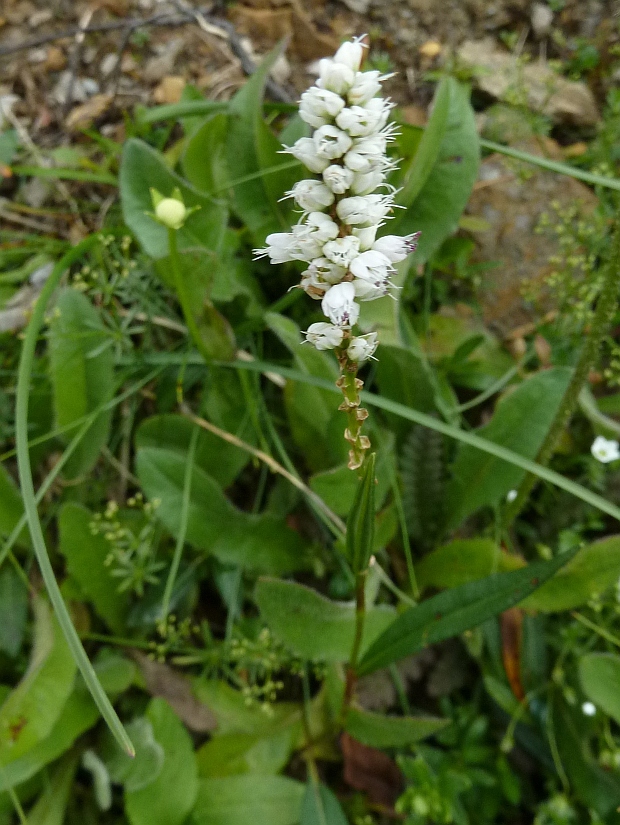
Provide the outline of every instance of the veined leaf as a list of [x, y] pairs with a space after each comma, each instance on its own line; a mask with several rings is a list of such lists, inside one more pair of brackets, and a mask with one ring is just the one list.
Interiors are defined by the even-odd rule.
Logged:
[[522, 569], [489, 577], [448, 590], [409, 609], [398, 617], [373, 643], [362, 658], [358, 670], [360, 675], [366, 674], [413, 654], [429, 645], [457, 635], [482, 623], [493, 616], [519, 603], [571, 559], [574, 553], [565, 553], [549, 561], [532, 564]]
[[368, 746], [379, 748], [405, 747], [422, 740], [441, 730], [450, 724], [450, 720], [433, 717], [390, 716], [361, 710], [353, 708], [348, 711], [345, 723], [345, 730], [359, 741]]
[[[255, 598], [263, 617], [276, 636], [294, 652], [307, 659], [346, 662], [350, 656], [355, 634], [355, 604], [331, 601], [310, 588], [296, 583], [264, 578], [256, 584]], [[394, 620], [395, 611], [387, 606], [377, 606], [368, 610], [365, 623], [362, 650], [366, 649]]]

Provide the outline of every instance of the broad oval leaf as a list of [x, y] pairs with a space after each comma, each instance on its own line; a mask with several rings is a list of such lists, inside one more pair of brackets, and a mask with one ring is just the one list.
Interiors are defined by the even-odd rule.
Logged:
[[56, 619], [44, 599], [40, 598], [35, 601], [35, 632], [34, 645], [28, 670], [22, 680], [10, 694], [0, 709], [0, 767], [4, 767], [26, 754], [48, 736], [60, 715], [73, 687], [76, 669], [75, 662]]
[[[277, 574], [287, 573], [307, 565], [306, 548], [299, 534], [290, 528], [281, 520], [269, 514], [255, 515], [239, 510], [228, 500], [215, 480], [199, 467], [194, 466], [191, 474], [189, 510], [186, 535], [186, 540], [197, 548], [210, 552], [223, 562], [242, 566], [247, 569]], [[179, 535], [187, 455], [167, 449], [143, 447], [137, 453], [137, 473], [146, 494], [151, 500], [160, 499], [157, 515], [174, 536]]]
[[59, 548], [66, 560], [68, 570], [84, 595], [92, 604], [96, 612], [114, 632], [119, 633], [123, 631], [129, 603], [126, 596], [118, 592], [118, 581], [111, 576], [109, 567], [104, 563], [110, 551], [110, 545], [101, 534], [94, 535], [90, 527], [93, 517], [89, 510], [78, 504], [70, 502], [63, 506], [59, 514], [58, 523], [60, 537]]
[[309, 778], [301, 806], [300, 825], [348, 825], [348, 821], [336, 796], [326, 785]]
[[620, 656], [609, 653], [591, 653], [581, 657], [579, 664], [579, 677], [582, 688], [587, 697], [598, 707], [620, 724]]
[[[298, 655], [310, 660], [348, 661], [354, 641], [356, 616], [354, 603], [334, 602], [307, 587], [296, 583], [262, 578], [256, 585], [255, 598], [263, 618], [274, 633], [285, 645]], [[366, 649], [394, 620], [395, 610], [387, 606], [377, 606], [368, 610], [365, 621], [362, 650]]]
[[441, 589], [455, 587], [490, 575], [494, 572], [503, 572], [516, 569], [523, 566], [523, 561], [515, 556], [511, 556], [499, 548], [493, 540], [482, 538], [458, 539], [440, 547], [425, 555], [416, 565], [416, 579], [421, 590], [430, 587]]
[[168, 230], [147, 214], [153, 211], [150, 189], [154, 188], [166, 197], [176, 188], [180, 189], [186, 207], [200, 206], [198, 210], [191, 214], [185, 224], [176, 234], [180, 251], [194, 247], [212, 250], [214, 266], [228, 221], [228, 211], [224, 203], [203, 195], [167, 167], [161, 155], [141, 140], [132, 138], [124, 146], [120, 171], [120, 193], [124, 219], [127, 225], [135, 234], [146, 253], [156, 260], [168, 255]]
[[163, 749], [164, 759], [161, 769], [155, 779], [140, 789], [125, 792], [125, 809], [131, 825], [181, 825], [194, 806], [198, 790], [198, 775], [192, 740], [183, 725], [167, 703], [163, 699], [155, 698], [150, 702], [146, 715], [152, 726], [155, 739]]
[[204, 779], [200, 781], [197, 801], [190, 820], [191, 825], [294, 825], [299, 822], [301, 805], [305, 789], [303, 784], [287, 777], [246, 774], [237, 776]]
[[457, 635], [480, 624], [488, 619], [520, 602], [569, 561], [574, 553], [565, 553], [549, 561], [532, 564], [522, 569], [489, 577], [448, 590], [408, 610], [399, 616], [373, 644], [363, 657], [358, 669], [359, 675], [364, 675], [414, 653], [429, 645]]

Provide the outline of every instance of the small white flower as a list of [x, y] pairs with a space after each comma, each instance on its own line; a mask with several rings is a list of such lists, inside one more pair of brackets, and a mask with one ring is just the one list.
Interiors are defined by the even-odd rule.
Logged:
[[291, 154], [308, 168], [312, 172], [319, 174], [329, 165], [329, 160], [325, 158], [321, 157], [317, 154], [316, 145], [313, 138], [302, 137], [291, 147], [285, 147], [285, 152]]
[[353, 181], [354, 175], [351, 170], [343, 166], [332, 164], [323, 171], [323, 179], [325, 183], [331, 190], [334, 194], [344, 194], [350, 187]]
[[314, 134], [314, 139], [317, 155], [321, 158], [325, 158], [331, 160], [342, 157], [349, 149], [352, 145], [352, 139], [347, 133], [339, 129], [335, 126], [325, 125], [316, 130]]
[[581, 708], [584, 715], [589, 716], [594, 716], [596, 713], [596, 706], [591, 702], [587, 701], [583, 703]]
[[602, 436], [598, 436], [594, 441], [591, 447], [591, 453], [597, 460], [603, 463], [608, 463], [620, 459], [620, 446], [617, 440], [609, 440]]
[[310, 267], [303, 272], [300, 284], [301, 288], [312, 298], [315, 300], [321, 300], [331, 285], [322, 280], [316, 269]]
[[333, 263], [343, 267], [348, 267], [353, 259], [359, 254], [360, 242], [357, 237], [350, 235], [327, 242], [323, 247], [323, 255]]
[[365, 106], [381, 89], [381, 83], [394, 75], [383, 75], [378, 71], [369, 71], [367, 72], [357, 72], [352, 83], [348, 89], [347, 97], [350, 105]]
[[366, 227], [352, 227], [352, 234], [360, 240], [360, 251], [366, 251], [373, 247], [378, 229], [380, 228], [382, 224], [377, 224]]
[[333, 58], [335, 63], [344, 64], [354, 72], [359, 71], [363, 55], [363, 49], [367, 47], [361, 42], [362, 38], [356, 38], [355, 40], [343, 43], [339, 48]]
[[[354, 105], [354, 106], [343, 109], [336, 118], [336, 122], [338, 127], [346, 131], [353, 137], [358, 137], [369, 136], [380, 130], [386, 124], [389, 111], [389, 109], [382, 105], [381, 108], [374, 106], [363, 107]], [[377, 98], [377, 101], [383, 104], [384, 102]]]
[[388, 195], [370, 194], [365, 196], [355, 196], [341, 200], [336, 207], [337, 215], [345, 224], [356, 226], [368, 226], [380, 223], [392, 208], [392, 200]]
[[403, 260], [417, 248], [417, 243], [421, 233], [417, 232], [407, 236], [403, 236], [387, 235], [375, 241], [371, 248], [384, 254], [393, 263], [397, 263]]
[[334, 202], [335, 198], [334, 194], [323, 182], [307, 179], [297, 182], [288, 194], [293, 197], [298, 205], [305, 211], [309, 212], [318, 211], [327, 208]]
[[321, 256], [323, 245], [327, 241], [337, 238], [339, 231], [338, 225], [322, 212], [311, 212], [307, 217], [305, 222], [294, 226], [292, 232], [298, 247], [303, 257], [298, 259], [309, 261], [317, 257]]
[[378, 337], [376, 331], [363, 336], [353, 337], [347, 349], [347, 354], [352, 361], [361, 362], [373, 357], [378, 345]]
[[353, 282], [355, 297], [361, 301], [365, 302], [374, 300], [387, 296], [389, 291], [389, 283], [387, 282], [376, 285], [369, 281], [355, 278]]
[[362, 253], [354, 259], [350, 265], [350, 269], [353, 275], [357, 278], [368, 282], [376, 286], [384, 285], [388, 283], [390, 274], [392, 271], [391, 263], [387, 257], [378, 251], [370, 250]]
[[327, 89], [321, 89], [315, 86], [302, 94], [299, 109], [300, 117], [315, 129], [326, 124], [340, 113], [345, 104], [341, 96]]
[[357, 195], [366, 195], [375, 191], [379, 186], [385, 182], [385, 174], [381, 169], [376, 168], [364, 173], [359, 172], [352, 175], [352, 181], [350, 187], [352, 194]]
[[339, 95], [345, 95], [353, 85], [356, 78], [356, 72], [348, 66], [343, 63], [336, 63], [332, 58], [325, 58], [319, 61], [319, 80], [316, 82], [318, 87], [329, 90]]
[[506, 500], [509, 504], [515, 501], [518, 495], [518, 493], [516, 489], [513, 489], [509, 490], [506, 496]]
[[346, 272], [346, 268], [338, 265], [323, 257], [316, 257], [311, 263], [308, 271], [312, 270], [317, 276], [320, 281], [332, 285], [341, 282]]
[[342, 343], [344, 332], [342, 328], [325, 322], [312, 323], [305, 333], [306, 339], [319, 350], [333, 349]]
[[272, 264], [279, 264], [295, 260], [299, 260], [300, 251], [293, 233], [272, 233], [266, 237], [266, 248], [255, 250], [255, 257], [258, 258], [268, 256]]
[[322, 301], [322, 309], [324, 313], [334, 325], [342, 327], [349, 327], [353, 325], [357, 322], [360, 310], [359, 306], [355, 301], [355, 291], [353, 285], [348, 282], [344, 282], [331, 287], [325, 295]]
[[344, 158], [345, 165], [354, 172], [359, 173], [367, 173], [378, 169], [380, 170], [385, 168], [387, 161], [385, 154], [387, 146], [387, 137], [380, 133], [373, 135], [355, 139], [351, 148], [346, 154]]

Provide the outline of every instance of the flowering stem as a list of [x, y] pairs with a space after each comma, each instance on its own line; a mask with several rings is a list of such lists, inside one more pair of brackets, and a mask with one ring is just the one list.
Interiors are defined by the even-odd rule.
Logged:
[[346, 346], [336, 351], [340, 364], [341, 374], [336, 383], [343, 393], [344, 399], [339, 408], [347, 414], [347, 425], [344, 436], [350, 445], [348, 467], [353, 470], [357, 470], [362, 467], [366, 452], [370, 447], [370, 439], [361, 433], [362, 424], [368, 416], [368, 411], [360, 405], [360, 392], [363, 386], [363, 381], [357, 377], [358, 363], [350, 359], [347, 354]]
[[367, 570], [364, 570], [356, 575], [356, 616], [355, 633], [353, 645], [347, 669], [345, 691], [343, 706], [343, 717], [346, 716], [346, 712], [352, 701], [357, 676], [356, 669], [362, 642], [364, 626], [366, 616], [365, 593], [365, 586]]
[[[535, 460], [537, 464], [544, 466], [548, 464], [563, 433], [579, 401], [579, 396], [598, 357], [601, 343], [609, 328], [614, 316], [618, 301], [618, 284], [620, 272], [620, 219], [617, 224], [612, 242], [612, 250], [606, 265], [602, 287], [596, 306], [595, 312], [573, 375], [551, 426]], [[517, 497], [506, 510], [504, 518], [504, 528], [508, 527], [520, 512], [537, 480], [536, 476], [530, 473], [525, 476], [518, 490]]]
[[177, 241], [176, 229], [168, 228], [169, 254], [172, 272], [176, 291], [181, 305], [188, 329], [195, 344], [202, 357], [208, 362], [212, 360], [211, 356], [204, 345], [199, 327], [197, 323], [191, 297], [181, 270]]

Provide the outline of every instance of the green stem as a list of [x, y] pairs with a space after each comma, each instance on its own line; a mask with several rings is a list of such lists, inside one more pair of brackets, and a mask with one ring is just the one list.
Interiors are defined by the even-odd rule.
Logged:
[[189, 510], [191, 495], [191, 483], [197, 442], [200, 429], [196, 426], [192, 431], [186, 462], [180, 518], [179, 530], [172, 561], [165, 587], [162, 603], [162, 613], [161, 618], [162, 624], [166, 622], [168, 615], [170, 602], [185, 543], [189, 518]]
[[357, 677], [356, 670], [360, 653], [366, 615], [365, 588], [367, 569], [358, 573], [356, 579], [356, 612], [355, 635], [347, 669], [345, 693], [343, 705], [343, 720], [352, 700]]
[[362, 424], [368, 416], [368, 411], [360, 406], [360, 391], [363, 386], [363, 381], [357, 377], [358, 364], [350, 360], [346, 351], [347, 340], [341, 350], [336, 352], [340, 364], [341, 374], [336, 384], [342, 391], [344, 399], [339, 409], [347, 414], [347, 425], [344, 435], [345, 439], [350, 445], [348, 467], [353, 470], [358, 470], [362, 467], [366, 453], [370, 446], [370, 441], [367, 436], [361, 434]]
[[204, 345], [199, 327], [197, 323], [191, 296], [188, 291], [186, 283], [181, 270], [178, 248], [176, 230], [172, 229], [168, 229], [169, 249], [169, 255], [174, 282], [177, 294], [185, 319], [187, 327], [198, 350], [206, 362], [210, 362], [212, 358]]
[[[572, 377], [555, 417], [536, 458], [536, 464], [546, 467], [579, 402], [581, 390], [587, 383], [589, 374], [597, 361], [601, 344], [611, 324], [617, 307], [620, 275], [620, 219], [615, 228], [610, 257], [606, 264], [602, 287], [597, 303], [593, 319]], [[504, 517], [504, 527], [509, 526], [523, 508], [532, 489], [538, 480], [535, 474], [530, 473], [525, 476], [518, 489], [517, 497], [506, 510]]]
[[132, 744], [103, 688], [100, 683], [76, 632], [63, 599], [49, 558], [37, 509], [28, 444], [28, 417], [30, 385], [37, 341], [48, 302], [67, 268], [82, 257], [99, 240], [98, 236], [90, 236], [68, 252], [56, 265], [41, 292], [33, 309], [31, 319], [26, 330], [20, 361], [18, 375], [16, 407], [16, 441], [19, 476], [25, 512], [32, 539], [34, 551], [53, 607], [72, 654], [90, 692], [103, 717], [117, 740], [126, 752], [133, 756], [135, 752]]

